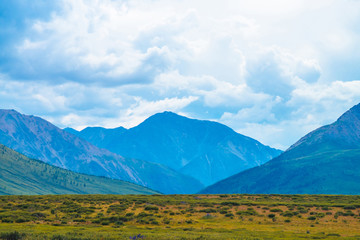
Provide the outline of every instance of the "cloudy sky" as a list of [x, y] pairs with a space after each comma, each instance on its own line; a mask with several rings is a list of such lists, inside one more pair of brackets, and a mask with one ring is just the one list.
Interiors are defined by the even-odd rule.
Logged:
[[87, 126], [115, 127], [120, 126], [133, 127], [156, 112], [171, 111], [193, 118], [214, 120], [225, 124], [237, 131], [271, 146], [285, 149], [309, 131], [334, 121], [345, 111], [360, 101], [360, 0], [229, 0], [217, 1], [195, 0], [61, 0], [57, 1], [37, 0], [0, 0], [0, 108], [15, 109], [23, 113], [41, 116], [60, 127], [73, 127], [79, 130]]

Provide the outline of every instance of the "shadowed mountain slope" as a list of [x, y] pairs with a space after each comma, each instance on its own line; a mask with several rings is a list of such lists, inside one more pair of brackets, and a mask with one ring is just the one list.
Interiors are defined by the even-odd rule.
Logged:
[[337, 121], [332, 124], [324, 126], [306, 135], [293, 145], [286, 151], [278, 157], [259, 167], [253, 168], [235, 175], [206, 188], [200, 193], [276, 193], [293, 194], [297, 193], [318, 194], [360, 194], [360, 104], [355, 106], [341, 116]]
[[196, 178], [204, 184], [208, 185], [251, 167], [258, 166], [279, 155], [281, 151], [268, 147], [253, 139], [237, 133], [227, 126], [215, 122], [190, 119], [171, 112], [166, 112], [153, 115], [137, 126], [128, 130], [121, 128], [112, 129], [96, 128], [87, 128], [76, 134], [97, 146], [127, 157], [142, 159], [151, 162], [162, 164], [182, 173]]
[[52, 165], [78, 172], [92, 175], [108, 177], [128, 181], [154, 189], [163, 193], [193, 193], [201, 189], [202, 185], [194, 179], [179, 173], [167, 167], [157, 164], [135, 159], [125, 158], [107, 150], [98, 148], [85, 140], [58, 128], [50, 123], [38, 117], [25, 115], [19, 113], [13, 110], [0, 110], [0, 143], [17, 151], [29, 157], [41, 160]]

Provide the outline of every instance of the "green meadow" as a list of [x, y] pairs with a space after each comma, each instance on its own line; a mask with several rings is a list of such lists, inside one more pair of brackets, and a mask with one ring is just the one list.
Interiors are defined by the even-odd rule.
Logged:
[[237, 195], [53, 195], [21, 196], [0, 196], [0, 239], [44, 239], [55, 240], [110, 239], [278, 239], [360, 239], [360, 196], [314, 195]]

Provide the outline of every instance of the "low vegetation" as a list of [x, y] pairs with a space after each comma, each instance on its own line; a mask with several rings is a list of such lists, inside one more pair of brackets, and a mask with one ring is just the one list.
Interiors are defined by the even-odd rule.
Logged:
[[142, 195], [58, 195], [36, 196], [0, 196], [0, 239], [38, 239], [61, 240], [102, 239], [231, 239], [360, 239], [360, 196], [292, 195], [243, 195], [154, 195], [150, 196]]

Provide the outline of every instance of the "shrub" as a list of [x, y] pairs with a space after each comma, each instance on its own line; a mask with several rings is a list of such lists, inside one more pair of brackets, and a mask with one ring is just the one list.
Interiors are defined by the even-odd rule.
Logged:
[[343, 208], [343, 209], [348, 210], [354, 210], [357, 208], [354, 206], [346, 206], [344, 207]]
[[303, 207], [298, 207], [298, 211], [301, 213], [306, 213], [309, 211]]
[[46, 214], [40, 212], [36, 212], [36, 213], [31, 214], [31, 216], [36, 218], [41, 219], [46, 217]]
[[214, 209], [210, 208], [208, 209], [204, 209], [198, 211], [200, 212], [210, 213], [214, 213], [218, 212]]
[[345, 212], [343, 216], [354, 216], [355, 214], [351, 211], [349, 210]]
[[240, 211], [236, 212], [237, 215], [244, 216], [253, 216], [257, 215], [257, 213], [254, 209], [250, 209], [252, 210]]
[[13, 232], [7, 233], [3, 233], [0, 235], [0, 239], [9, 240], [18, 240], [22, 239], [25, 235], [26, 234], [20, 234], [19, 232], [15, 231]]
[[154, 206], [146, 206], [144, 210], [151, 211], [157, 211], [160, 209], [158, 207]]
[[222, 202], [221, 205], [228, 206], [240, 206], [240, 204], [236, 202]]
[[16, 223], [20, 223], [29, 222], [29, 220], [21, 218], [19, 218], [15, 220]]
[[330, 233], [326, 235], [330, 237], [332, 236], [335, 237], [339, 237], [342, 235], [335, 233]]
[[270, 209], [270, 212], [283, 212], [283, 210], [279, 209]]
[[121, 221], [117, 221], [116, 220], [115, 225], [120, 226], [125, 224]]
[[142, 218], [150, 216], [153, 216], [153, 214], [150, 214], [142, 212], [140, 213], [135, 217], [138, 218]]
[[[107, 208], [107, 213], [115, 212], [116, 213], [120, 213], [124, 211], [129, 207], [126, 205], [114, 204], [116, 205], [110, 205], [108, 209]], [[93, 211], [95, 210], [92, 209], [88, 209]]]
[[1, 221], [4, 223], [13, 223], [14, 221], [12, 219], [8, 218], [3, 218]]
[[294, 213], [289, 211], [287, 211], [281, 215], [285, 216], [283, 217], [290, 217], [294, 216]]

